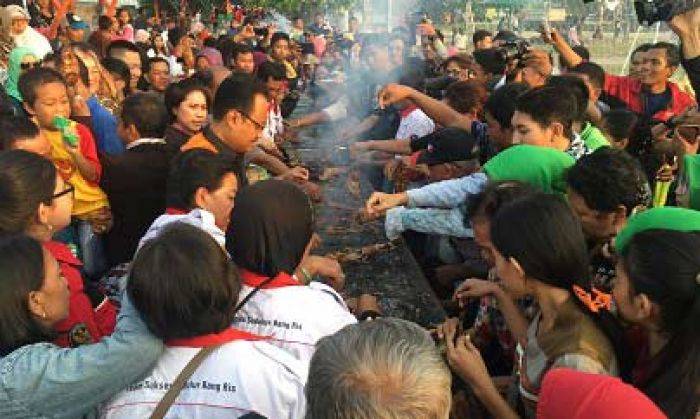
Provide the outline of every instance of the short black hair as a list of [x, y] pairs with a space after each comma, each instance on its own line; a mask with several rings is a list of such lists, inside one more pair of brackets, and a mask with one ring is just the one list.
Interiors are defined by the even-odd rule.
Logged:
[[246, 54], [253, 54], [254, 50], [253, 49], [250, 45], [243, 43], [235, 43], [233, 48], [233, 52], [231, 58], [233, 60], [234, 60], [239, 56], [237, 55]]
[[206, 99], [208, 108], [211, 106], [210, 100], [211, 101], [209, 92], [206, 86], [197, 79], [191, 78], [187, 79], [184, 79], [176, 83], [171, 83], [166, 89], [164, 95], [164, 102], [167, 110], [171, 117], [172, 121], [175, 117], [172, 109], [179, 107], [189, 94], [195, 91], [199, 91], [203, 93]]
[[241, 286], [237, 270], [224, 251], [210, 235], [198, 228], [184, 223], [176, 223], [167, 227], [154, 238], [146, 242], [138, 251], [130, 269], [127, 292], [151, 332], [157, 337], [163, 340], [192, 337], [220, 332], [230, 326], [233, 320]]
[[12, 150], [16, 142], [37, 137], [39, 135], [40, 131], [37, 125], [29, 118], [22, 116], [7, 116], [0, 118], [0, 143], [3, 150]]
[[287, 80], [286, 74], [286, 70], [283, 64], [275, 62], [270, 61], [266, 61], [261, 63], [257, 70], [256, 74], [258, 79], [262, 82], [267, 82], [271, 77], [273, 80], [280, 81]]
[[485, 85], [481, 82], [474, 80], [458, 81], [450, 84], [446, 89], [444, 98], [451, 107], [458, 112], [463, 114], [476, 110], [481, 111], [488, 96], [488, 92]]
[[110, 43], [108, 47], [106, 56], [116, 58], [115, 55], [119, 53], [119, 51], [126, 51], [135, 52], [141, 54], [141, 50], [139, 48], [136, 44], [126, 40], [115, 40]]
[[526, 114], [534, 121], [543, 128], [550, 126], [553, 122], [560, 122], [564, 127], [564, 133], [570, 139], [573, 135], [572, 126], [573, 122], [576, 118], [578, 110], [575, 96], [568, 90], [563, 90], [548, 86], [542, 86], [531, 89], [519, 96], [516, 102], [515, 110]]
[[473, 55], [476, 62], [483, 68], [486, 73], [496, 75], [500, 75], [504, 74], [506, 67], [506, 63], [503, 58], [502, 54], [498, 48], [491, 48], [474, 51]]
[[652, 45], [651, 49], [661, 49], [665, 50], [666, 54], [667, 62], [669, 67], [679, 67], [681, 60], [681, 53], [679, 48], [677, 45], [667, 42], [660, 41]]
[[517, 98], [530, 89], [525, 83], [510, 83], [495, 90], [488, 98], [483, 108], [500, 124], [501, 128], [511, 128], [512, 124], [512, 118], [515, 111]]
[[228, 112], [234, 109], [249, 114], [252, 110], [256, 96], [261, 95], [267, 98], [267, 90], [264, 85], [250, 75], [246, 74], [232, 74], [221, 83], [215, 95], [212, 112], [214, 120], [220, 120], [224, 118]]
[[149, 92], [138, 92], [127, 97], [122, 103], [121, 120], [125, 126], [134, 125], [141, 138], [163, 138], [165, 130], [169, 122], [169, 114], [167, 109], [161, 98], [157, 93]]
[[646, 52], [650, 50], [653, 46], [653, 44], [649, 43], [644, 43], [639, 45], [633, 50], [632, 55], [632, 56], [638, 52]]
[[468, 69], [474, 62], [469, 56], [459, 54], [449, 57], [442, 62], [442, 68], [446, 68], [449, 64], [454, 62], [456, 64], [462, 69]]
[[0, 234], [15, 233], [23, 233], [34, 221], [41, 203], [50, 204], [55, 190], [57, 177], [57, 170], [51, 161], [34, 153], [23, 150], [9, 150], [0, 152]]
[[571, 72], [586, 75], [589, 81], [593, 87], [601, 90], [604, 88], [605, 78], [605, 70], [599, 65], [593, 62], [586, 61], [588, 62], [583, 62], [577, 65], [570, 70]]
[[24, 102], [30, 104], [28, 105], [33, 106], [37, 99], [37, 89], [41, 86], [52, 83], [60, 83], [66, 86], [66, 82], [62, 75], [55, 69], [44, 67], [30, 69], [20, 76], [18, 83], [19, 90]]
[[169, 71], [170, 69], [170, 63], [165, 58], [156, 56], [158, 57], [153, 57], [149, 59], [149, 69], [153, 67], [153, 64], [158, 63], [165, 63], [167, 66]]
[[179, 154], [172, 160], [167, 186], [167, 193], [166, 197], [167, 207], [189, 210], [195, 208], [194, 196], [198, 188], [203, 187], [210, 191], [220, 188], [223, 177], [227, 174], [236, 174], [230, 158], [224, 155], [201, 149], [194, 149]]
[[614, 212], [620, 204], [626, 208], [627, 214], [631, 214], [632, 210], [639, 205], [647, 205], [645, 201], [649, 195], [645, 193], [648, 187], [646, 177], [640, 166], [639, 162], [623, 150], [619, 150], [609, 147], [601, 147], [593, 153], [582, 157], [566, 172], [566, 180], [568, 187], [582, 197], [588, 207], [594, 210], [604, 212]]
[[603, 123], [605, 130], [614, 140], [619, 141], [626, 139], [631, 139], [633, 135], [638, 122], [638, 115], [627, 109], [613, 109], [603, 115]]
[[106, 15], [100, 15], [98, 19], [98, 28], [101, 30], [107, 30], [111, 28], [113, 23], [112, 18]]
[[126, 63], [119, 59], [111, 57], [106, 57], [101, 60], [102, 66], [109, 72], [116, 75], [120, 78], [127, 83], [127, 88], [129, 83], [130, 77], [130, 71]]
[[277, 32], [272, 35], [272, 36], [270, 40], [270, 45], [271, 47], [275, 45], [278, 42], [282, 40], [286, 40], [289, 44], [291, 42], [290, 38], [288, 34], [284, 32]]
[[573, 75], [563, 74], [565, 75], [551, 76], [545, 85], [556, 88], [568, 90], [576, 100], [576, 105], [577, 109], [575, 121], [582, 122], [586, 120], [587, 116], [587, 108], [589, 100], [589, 91], [584, 81], [578, 77]]
[[27, 302], [30, 293], [41, 289], [44, 283], [45, 273], [45, 266], [42, 246], [34, 239], [20, 233], [0, 236], [0, 331], [0, 357], [4, 357], [18, 348], [35, 343], [49, 341], [56, 336], [48, 327], [43, 326], [29, 310]]
[[476, 45], [477, 43], [482, 41], [488, 37], [493, 37], [492, 33], [490, 31], [481, 29], [474, 32], [472, 39], [473, 45]]

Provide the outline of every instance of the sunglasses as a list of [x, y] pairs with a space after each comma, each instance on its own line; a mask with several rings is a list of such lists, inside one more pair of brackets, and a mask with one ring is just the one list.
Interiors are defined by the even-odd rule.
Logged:
[[67, 186], [64, 190], [54, 194], [52, 197], [52, 201], [53, 200], [57, 199], [65, 195], [73, 193], [75, 189], [73, 185], [67, 184]]
[[42, 60], [40, 60], [30, 63], [22, 63], [20, 64], [20, 68], [23, 70], [28, 70], [31, 68], [40, 68], [42, 64]]

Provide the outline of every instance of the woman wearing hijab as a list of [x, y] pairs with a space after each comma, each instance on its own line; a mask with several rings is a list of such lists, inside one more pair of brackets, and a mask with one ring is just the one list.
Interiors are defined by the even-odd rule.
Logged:
[[314, 350], [314, 345], [320, 338], [334, 333], [345, 326], [356, 322], [340, 295], [331, 287], [321, 282], [310, 282], [315, 274], [331, 279], [336, 288], [341, 288], [344, 278], [338, 263], [331, 259], [309, 255], [314, 243], [313, 232], [313, 211], [309, 199], [300, 188], [289, 182], [277, 180], [268, 180], [259, 182], [242, 190], [237, 197], [226, 239], [226, 248], [241, 272], [242, 288], [239, 301], [244, 302], [234, 321], [234, 327], [264, 336], [272, 336], [275, 344], [289, 351], [298, 359], [309, 363]]
[[10, 53], [14, 47], [14, 42], [10, 34], [11, 19], [9, 14], [4, 7], [0, 7], [0, 84], [4, 85], [7, 75], [7, 68]]
[[615, 239], [615, 251], [618, 256], [613, 294], [619, 314], [624, 320], [642, 328], [645, 336], [636, 346], [639, 352], [632, 374], [632, 383], [658, 405], [671, 419], [695, 419], [700, 411], [700, 394], [698, 386], [700, 382], [700, 334], [697, 327], [700, 322], [700, 212], [679, 207], [662, 207], [647, 210], [633, 217]]
[[27, 10], [18, 5], [13, 4], [5, 7], [6, 12], [9, 14], [10, 28], [10, 35], [14, 41], [15, 45], [19, 47], [29, 47], [37, 57], [43, 59], [45, 55], [54, 52], [47, 38], [41, 34], [35, 29], [29, 25], [30, 16]]
[[6, 92], [10, 98], [14, 111], [15, 116], [26, 116], [27, 114], [22, 105], [23, 99], [18, 87], [18, 82], [21, 75], [32, 67], [40, 66], [41, 63], [30, 49], [25, 47], [18, 47], [13, 49], [9, 55], [8, 66], [8, 76], [5, 85]]

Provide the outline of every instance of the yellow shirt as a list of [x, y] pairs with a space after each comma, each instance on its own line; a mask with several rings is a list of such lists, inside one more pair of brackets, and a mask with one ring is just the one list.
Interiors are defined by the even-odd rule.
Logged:
[[[77, 216], [85, 215], [100, 208], [109, 206], [107, 196], [97, 184], [87, 181], [81, 174], [67, 150], [62, 138], [60, 131], [43, 130], [44, 135], [50, 142], [52, 146], [51, 158], [64, 181], [72, 185], [75, 189], [72, 215]], [[87, 128], [76, 123], [75, 128], [80, 140], [80, 152], [86, 159], [95, 165], [99, 173], [101, 169], [97, 155], [94, 139]]]

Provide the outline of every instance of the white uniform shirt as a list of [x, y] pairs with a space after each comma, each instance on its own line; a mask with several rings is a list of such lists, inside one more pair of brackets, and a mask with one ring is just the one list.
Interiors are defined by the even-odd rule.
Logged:
[[435, 123], [420, 109], [416, 108], [408, 112], [401, 112], [401, 119], [395, 138], [398, 139], [409, 139], [414, 136], [420, 138], [433, 132], [435, 128]]
[[[298, 282], [288, 275], [280, 274], [275, 280], [258, 291], [239, 311], [234, 320], [234, 327], [259, 335], [272, 337], [271, 343], [286, 350], [299, 360], [308, 364], [315, 350], [315, 344], [320, 338], [333, 334], [347, 325], [357, 323], [356, 318], [350, 313], [341, 296], [330, 287], [318, 282], [312, 282], [309, 286], [298, 285]], [[240, 294], [240, 301], [252, 291], [261, 277], [242, 270], [241, 277], [244, 284]], [[257, 283], [250, 276], [259, 278]]]
[[[303, 418], [305, 409], [304, 387], [308, 371], [308, 363], [302, 363], [283, 350], [265, 341], [234, 340], [224, 344], [208, 356], [191, 377], [168, 412], [165, 418], [204, 418], [208, 419], [227, 418], [237, 418], [251, 412], [257, 413], [268, 418]], [[154, 368], [143, 380], [130, 385], [102, 406], [100, 416], [107, 419], [124, 418], [148, 418], [166, 393], [168, 388], [187, 364], [199, 351], [201, 347], [168, 346]]]

